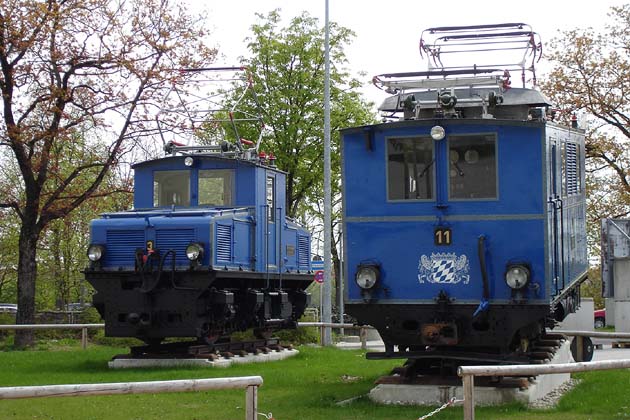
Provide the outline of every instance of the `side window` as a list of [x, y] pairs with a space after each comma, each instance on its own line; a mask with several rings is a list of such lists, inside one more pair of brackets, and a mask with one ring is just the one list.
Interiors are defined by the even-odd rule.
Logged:
[[199, 170], [199, 184], [198, 205], [227, 206], [233, 205], [233, 199], [232, 195], [233, 187], [233, 173], [229, 170]]
[[179, 206], [190, 206], [190, 171], [183, 171], [155, 171], [153, 181], [153, 207], [170, 206], [174, 205]]
[[429, 137], [416, 137], [412, 138], [388, 138], [387, 143], [387, 148], [388, 200], [422, 200], [433, 199], [434, 179], [434, 159], [433, 140]]
[[448, 165], [449, 189], [449, 199], [490, 199], [497, 198], [497, 181], [496, 136], [492, 134], [485, 135], [454, 135], [448, 137], [448, 153], [449, 161]]
[[268, 176], [266, 180], [266, 193], [267, 215], [268, 220], [271, 224], [275, 222], [275, 177]]

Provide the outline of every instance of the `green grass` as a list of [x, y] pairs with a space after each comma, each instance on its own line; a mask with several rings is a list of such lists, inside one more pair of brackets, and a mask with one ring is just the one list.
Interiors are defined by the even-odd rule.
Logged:
[[[264, 384], [259, 391], [259, 412], [272, 413], [276, 420], [301, 419], [327, 420], [332, 419], [416, 419], [430, 411], [431, 407], [381, 406], [372, 403], [366, 398], [361, 398], [347, 405], [339, 406], [336, 402], [367, 394], [376, 378], [389, 372], [399, 361], [366, 361], [362, 351], [345, 351], [329, 348], [300, 347], [300, 355], [283, 361], [232, 366], [228, 368], [200, 368], [109, 370], [107, 364], [113, 355], [126, 352], [123, 348], [92, 346], [85, 352], [70, 343], [64, 343], [60, 350], [56, 347], [38, 351], [0, 351], [0, 386], [141, 381], [259, 375], [264, 378]], [[244, 419], [244, 390], [230, 390], [153, 395], [130, 395], [65, 398], [48, 398], [0, 401], [0, 419], [135, 419], [139, 420], [196, 419]], [[630, 418], [630, 370], [593, 372], [579, 375], [582, 383], [563, 399], [557, 408], [552, 410], [528, 410], [517, 404], [491, 408], [477, 407], [476, 419], [498, 419], [597, 420]], [[460, 420], [463, 416], [461, 406], [445, 410], [432, 418], [438, 420], [455, 419]]]

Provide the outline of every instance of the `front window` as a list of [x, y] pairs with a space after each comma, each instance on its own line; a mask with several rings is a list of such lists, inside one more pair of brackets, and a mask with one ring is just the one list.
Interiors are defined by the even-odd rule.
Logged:
[[225, 206], [229, 206], [233, 205], [232, 191], [233, 179], [232, 171], [228, 170], [199, 170], [199, 205]]
[[429, 137], [416, 137], [412, 138], [389, 138], [387, 142], [388, 200], [422, 200], [433, 199], [434, 171], [434, 165], [433, 140]]
[[497, 199], [497, 193], [496, 136], [491, 134], [485, 135], [457, 135], [449, 136], [448, 156], [449, 160], [449, 199]]
[[171, 206], [190, 206], [190, 171], [154, 171], [153, 194], [153, 203], [154, 207]]

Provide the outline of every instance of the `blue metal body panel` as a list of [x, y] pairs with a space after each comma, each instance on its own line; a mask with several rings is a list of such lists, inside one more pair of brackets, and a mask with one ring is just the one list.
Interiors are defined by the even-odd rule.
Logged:
[[[233, 159], [197, 155], [193, 167], [184, 166], [184, 157], [178, 156], [144, 162], [135, 166], [135, 179], [134, 210], [116, 213], [104, 214], [102, 218], [92, 221], [91, 228], [92, 243], [105, 245], [106, 251], [102, 265], [103, 270], [134, 270], [137, 249], [146, 251], [148, 241], [152, 241], [154, 248], [163, 255], [170, 252], [163, 264], [171, 266], [174, 254], [176, 268], [184, 269], [191, 265], [185, 254], [186, 247], [193, 242], [203, 243], [205, 252], [200, 265], [226, 270], [245, 270], [263, 273], [296, 272], [310, 272], [310, 235], [305, 229], [286, 218], [284, 173], [271, 168]], [[159, 171], [176, 171], [190, 171], [190, 206], [154, 207], [154, 172]], [[199, 170], [233, 170], [232, 206], [210, 207], [198, 205], [198, 178]], [[267, 176], [275, 180], [274, 203], [275, 222], [271, 223], [267, 220], [266, 185]]]
[[[532, 269], [532, 283], [539, 286], [538, 293], [529, 290], [527, 296], [532, 303], [546, 299], [544, 288], [546, 261], [543, 248], [536, 246], [544, 241], [544, 219], [534, 220], [476, 220], [447, 222], [454, 234], [453, 245], [447, 249], [429, 244], [423, 244], [420, 238], [432, 238], [436, 221], [347, 223], [348, 248], [361, 244], [361, 253], [350, 253], [347, 260], [349, 268], [371, 261], [378, 261], [382, 264], [381, 281], [382, 286], [373, 297], [382, 303], [397, 303], [422, 302], [434, 305], [434, 299], [442, 289], [459, 303], [478, 304], [482, 298], [482, 279], [477, 256], [477, 239], [482, 233], [488, 237], [488, 265], [491, 302], [508, 302], [511, 298], [511, 291], [503, 280], [506, 261], [530, 261]], [[423, 278], [421, 258], [445, 252], [453, 253], [459, 258], [466, 255], [467, 277], [455, 284], [442, 284], [432, 283]], [[363, 297], [357, 286], [349, 282], [347, 301], [362, 301]], [[514, 242], [515, 247], [507, 247], [502, 244]], [[365, 238], [380, 238], [370, 240]]]
[[[364, 303], [365, 298], [354, 280], [359, 264], [373, 262], [381, 267], [381, 286], [371, 297], [373, 304], [408, 303], [433, 304], [439, 292], [444, 291], [458, 304], [473, 304], [482, 301], [482, 286], [477, 244], [481, 234], [486, 238], [486, 254], [490, 286], [490, 303], [510, 303], [514, 297], [503, 279], [507, 263], [525, 262], [531, 267], [532, 281], [520, 297], [523, 304], [547, 305], [572, 283], [584, 277], [587, 268], [586, 253], [584, 189], [562, 198], [562, 214], [555, 214], [550, 202], [565, 180], [560, 175], [560, 145], [572, 141], [583, 152], [583, 133], [550, 123], [485, 120], [440, 120], [447, 133], [445, 140], [434, 142], [434, 198], [426, 200], [388, 200], [387, 139], [427, 136], [435, 120], [404, 121], [342, 130], [345, 252], [347, 285], [346, 298], [347, 304]], [[448, 137], [461, 134], [491, 134], [496, 136], [497, 196], [491, 199], [449, 200]], [[432, 262], [441, 256], [462, 265], [458, 281], [451, 283], [432, 283], [426, 280]], [[452, 246], [434, 245], [433, 236], [435, 227], [449, 228], [452, 232]], [[557, 226], [554, 234], [554, 219]]]

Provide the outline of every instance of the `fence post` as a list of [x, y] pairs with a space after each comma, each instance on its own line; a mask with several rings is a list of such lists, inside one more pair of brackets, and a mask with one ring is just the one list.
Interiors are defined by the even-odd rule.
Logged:
[[464, 375], [462, 378], [463, 383], [464, 403], [464, 420], [474, 420], [474, 375]]
[[362, 326], [360, 330], [360, 333], [361, 349], [365, 350], [366, 348], [367, 350], [367, 330], [366, 328]]
[[257, 420], [257, 414], [258, 410], [257, 401], [257, 394], [258, 386], [251, 385], [246, 387], [246, 415], [245, 420]]
[[82, 348], [83, 350], [87, 349], [88, 340], [88, 336], [87, 329], [85, 326], [83, 329], [82, 327], [81, 342]]

